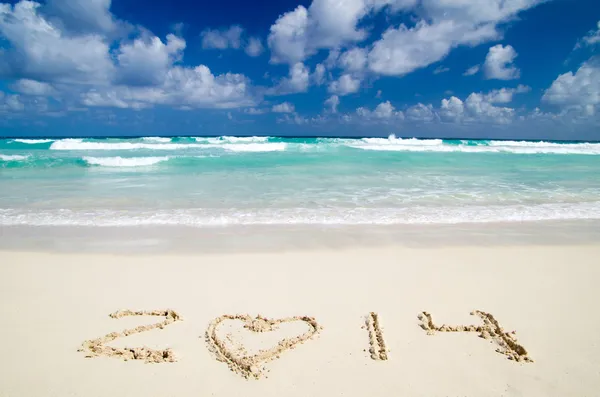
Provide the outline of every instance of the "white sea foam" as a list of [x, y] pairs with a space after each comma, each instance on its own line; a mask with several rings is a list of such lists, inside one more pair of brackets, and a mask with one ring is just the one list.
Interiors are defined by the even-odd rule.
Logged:
[[235, 152], [261, 152], [284, 151], [287, 145], [283, 142], [277, 143], [220, 143], [222, 144], [208, 143], [203, 144], [195, 143], [151, 143], [129, 142], [87, 142], [67, 140], [61, 140], [53, 143], [50, 148], [52, 150], [134, 150], [138, 149], [155, 150], [170, 150], [193, 149], [203, 149], [218, 148]]
[[6, 155], [0, 154], [0, 160], [5, 161], [20, 161], [25, 160], [30, 157], [28, 156], [30, 155]]
[[166, 157], [136, 157], [132, 158], [112, 157], [82, 157], [86, 162], [91, 165], [95, 165], [111, 167], [129, 167], [148, 166], [160, 163], [169, 160], [169, 157], [165, 156]]
[[165, 137], [144, 137], [141, 139], [148, 142], [163, 143], [169, 143], [171, 142], [171, 138]]
[[162, 150], [173, 150], [191, 148], [205, 147], [206, 145], [170, 143], [161, 144], [157, 143], [116, 142], [84, 142], [80, 140], [61, 140], [53, 143], [50, 147], [51, 150], [132, 150], [139, 149]]
[[369, 138], [363, 139], [357, 142], [346, 143], [346, 146], [364, 150], [383, 151], [416, 152], [453, 152], [476, 153], [500, 153], [531, 154], [567, 154], [600, 155], [600, 143], [560, 143], [513, 141], [491, 141], [487, 144], [471, 145], [467, 145], [465, 141], [461, 141], [461, 144], [449, 144], [437, 139], [422, 140], [414, 139], [403, 139], [391, 137], [387, 139], [379, 138]]
[[198, 142], [207, 142], [212, 144], [235, 143], [256, 143], [267, 142], [269, 138], [267, 137], [259, 137], [257, 136], [245, 137], [223, 136], [221, 137], [211, 138], [199, 137], [193, 138]]
[[55, 141], [51, 139], [14, 139], [13, 142], [28, 144], [34, 144], [49, 143]]
[[220, 146], [225, 149], [230, 151], [241, 152], [266, 152], [281, 151], [285, 151], [287, 146], [286, 143], [281, 142], [279, 143], [258, 143], [236, 144], [224, 144]]
[[96, 226], [101, 227], [116, 226], [163, 225], [177, 225], [199, 227], [243, 225], [351, 225], [454, 224], [510, 222], [531, 222], [535, 221], [600, 219], [600, 202], [587, 202], [583, 203], [559, 203], [531, 205], [449, 207], [373, 208], [283, 209], [241, 210], [191, 209], [183, 210], [179, 209], [143, 211], [95, 210], [76, 211], [72, 210], [50, 210], [0, 209], [0, 225], [67, 226]]

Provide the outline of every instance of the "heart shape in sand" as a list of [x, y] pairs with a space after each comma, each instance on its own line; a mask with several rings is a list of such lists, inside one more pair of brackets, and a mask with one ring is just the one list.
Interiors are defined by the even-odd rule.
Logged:
[[[209, 346], [209, 350], [215, 354], [218, 360], [227, 363], [231, 370], [238, 373], [246, 378], [252, 377], [256, 379], [260, 378], [262, 374], [261, 369], [261, 365], [278, 357], [282, 352], [292, 349], [315, 336], [322, 328], [314, 318], [306, 316], [298, 316], [279, 319], [269, 319], [259, 315], [254, 318], [248, 315], [224, 315], [215, 319], [210, 323], [205, 335], [206, 341]], [[217, 331], [220, 325], [227, 320], [237, 320], [243, 322], [243, 327], [249, 331], [257, 333], [270, 332], [278, 329], [280, 324], [298, 322], [303, 322], [310, 328], [304, 333], [294, 337], [282, 339], [273, 347], [269, 349], [259, 351], [255, 354], [241, 354], [237, 353], [219, 336]], [[244, 346], [234, 349], [245, 353]]]

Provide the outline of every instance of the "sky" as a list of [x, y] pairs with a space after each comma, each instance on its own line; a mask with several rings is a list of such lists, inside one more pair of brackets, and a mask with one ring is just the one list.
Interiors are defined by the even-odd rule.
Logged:
[[43, 2], [0, 0], [0, 136], [137, 136], [164, 135], [381, 136], [588, 140], [600, 140], [600, 0], [352, 0], [272, 1], [222, 0], [215, 2], [196, 0], [149, 1], [133, 0], [48, 0]]

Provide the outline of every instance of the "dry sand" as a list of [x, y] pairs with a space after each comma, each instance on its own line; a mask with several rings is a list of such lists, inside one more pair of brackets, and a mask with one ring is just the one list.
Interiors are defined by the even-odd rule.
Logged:
[[596, 306], [600, 299], [600, 246], [412, 248], [388, 248], [288, 253], [185, 256], [126, 256], [0, 252], [0, 397], [191, 396], [458, 396], [597, 396], [600, 389], [600, 316]]

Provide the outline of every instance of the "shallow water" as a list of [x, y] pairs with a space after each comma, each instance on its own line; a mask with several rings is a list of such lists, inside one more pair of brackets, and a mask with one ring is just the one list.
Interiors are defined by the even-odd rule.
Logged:
[[290, 139], [259, 137], [183, 138], [149, 138], [131, 139], [0, 140], [0, 226], [77, 226], [100, 227], [149, 226], [221, 227], [226, 226], [362, 226], [491, 224], [509, 222], [600, 220], [600, 147], [599, 143], [566, 143], [498, 141], [454, 141], [381, 138], [349, 139]]

